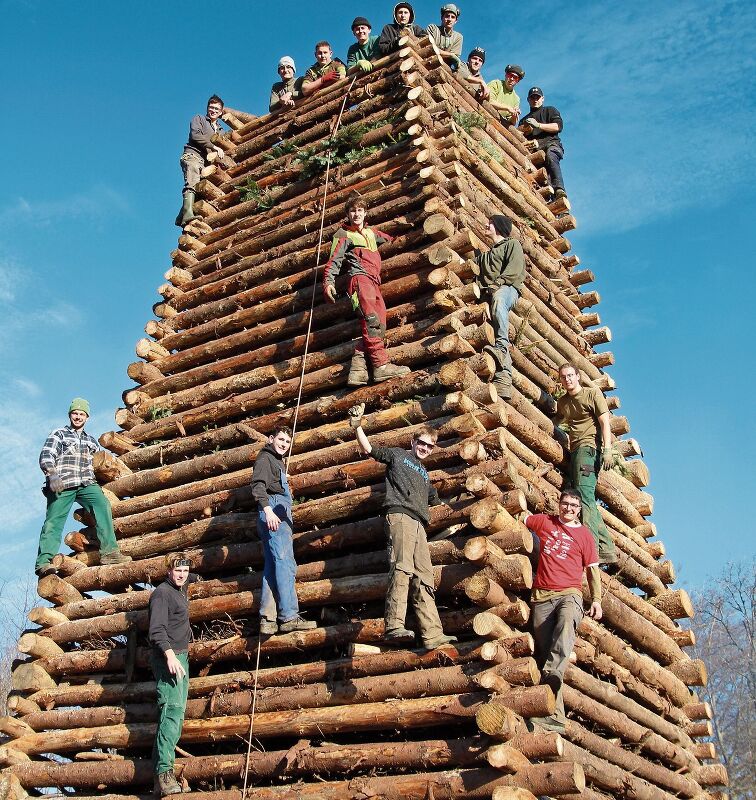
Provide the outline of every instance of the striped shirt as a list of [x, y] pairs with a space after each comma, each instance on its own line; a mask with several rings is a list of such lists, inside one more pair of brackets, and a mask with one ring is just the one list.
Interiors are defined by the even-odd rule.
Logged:
[[53, 431], [47, 438], [40, 453], [39, 466], [46, 475], [55, 470], [63, 481], [64, 490], [90, 485], [96, 483], [92, 462], [93, 456], [100, 448], [97, 441], [84, 431], [77, 432], [69, 424]]

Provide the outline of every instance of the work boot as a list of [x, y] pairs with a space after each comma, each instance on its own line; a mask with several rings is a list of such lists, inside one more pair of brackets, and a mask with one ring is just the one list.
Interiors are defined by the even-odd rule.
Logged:
[[423, 642], [425, 647], [430, 650], [438, 648], [448, 644], [455, 643], [458, 641], [457, 637], [443, 634], [442, 635], [428, 641]]
[[277, 631], [283, 634], [293, 632], [311, 630], [317, 628], [317, 623], [313, 621], [304, 620], [301, 616], [297, 616], [280, 624]]
[[121, 553], [118, 549], [112, 552], [104, 554], [100, 554], [100, 565], [115, 565], [128, 563], [132, 561], [132, 557]]
[[47, 563], [40, 566], [35, 569], [35, 574], [40, 578], [44, 577], [51, 574], [57, 574], [57, 567], [53, 566], [51, 562], [47, 562]]
[[364, 353], [360, 351], [355, 351], [351, 361], [347, 382], [348, 386], [359, 386], [368, 385], [369, 377], [367, 366], [367, 362]]
[[396, 365], [390, 362], [389, 362], [373, 369], [373, 375], [374, 382], [379, 383], [394, 378], [403, 376], [408, 374], [412, 371], [409, 367]]
[[175, 224], [183, 229], [187, 224], [197, 218], [193, 211], [193, 205], [195, 196], [195, 192], [192, 188], [184, 191], [183, 196], [183, 202], [181, 210], [176, 219]]
[[267, 619], [261, 618], [259, 627], [259, 631], [260, 635], [275, 635], [278, 631], [278, 625], [276, 621], [272, 621]]
[[554, 192], [555, 201], [561, 198], [567, 198], [567, 194], [565, 190], [562, 188], [557, 188]]
[[505, 373], [495, 373], [492, 383], [500, 399], [505, 400], [510, 400], [512, 396], [512, 387], [511, 376]]
[[154, 790], [155, 794], [161, 797], [182, 793], [181, 787], [175, 777], [172, 769], [156, 775], [154, 782]]
[[384, 634], [384, 641], [391, 644], [404, 643], [409, 643], [415, 640], [413, 631], [403, 627], [399, 628], [387, 629]]

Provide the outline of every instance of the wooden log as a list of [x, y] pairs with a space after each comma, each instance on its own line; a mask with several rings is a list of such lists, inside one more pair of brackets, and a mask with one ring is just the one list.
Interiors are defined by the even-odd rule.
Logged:
[[58, 610], [43, 606], [33, 608], [28, 612], [27, 617], [29, 621], [41, 627], [50, 627], [59, 623], [68, 621], [68, 618]]
[[509, 745], [504, 743], [500, 743], [493, 745], [487, 749], [485, 755], [486, 759], [491, 766], [506, 773], [515, 773], [527, 769], [531, 766], [530, 762], [520, 751]]
[[55, 687], [56, 683], [45, 668], [35, 661], [20, 663], [13, 668], [11, 677], [13, 690], [20, 692], [34, 692]]
[[17, 645], [19, 652], [30, 655], [36, 658], [41, 658], [54, 657], [63, 653], [63, 649], [49, 639], [32, 632], [26, 632], [19, 639]]
[[52, 574], [44, 577], [39, 580], [37, 586], [37, 592], [39, 596], [51, 602], [56, 605], [62, 605], [66, 603], [73, 602], [83, 599], [81, 594], [73, 587], [65, 581], [56, 575]]
[[695, 613], [692, 602], [688, 594], [685, 590], [679, 589], [665, 592], [648, 599], [651, 604], [672, 619], [689, 619], [694, 617]]

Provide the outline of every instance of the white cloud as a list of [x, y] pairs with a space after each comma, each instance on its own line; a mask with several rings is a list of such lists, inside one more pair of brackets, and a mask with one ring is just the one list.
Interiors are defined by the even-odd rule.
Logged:
[[29, 379], [21, 377], [17, 377], [13, 379], [12, 385], [26, 394], [31, 397], [38, 397], [41, 393], [41, 389], [37, 383]]

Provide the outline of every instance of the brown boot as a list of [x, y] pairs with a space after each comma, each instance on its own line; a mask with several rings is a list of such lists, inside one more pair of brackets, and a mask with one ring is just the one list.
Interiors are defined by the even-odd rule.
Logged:
[[387, 380], [409, 374], [411, 371], [410, 367], [396, 365], [390, 362], [378, 367], [374, 368], [373, 373], [374, 382], [378, 383]]
[[104, 554], [100, 554], [100, 565], [115, 565], [128, 563], [132, 561], [132, 557], [123, 554], [118, 550]]
[[368, 385], [369, 377], [367, 366], [367, 362], [364, 353], [360, 351], [355, 351], [351, 361], [350, 370], [348, 375], [347, 384], [350, 386], [359, 386]]
[[181, 787], [175, 777], [173, 770], [168, 771], [155, 775], [154, 787], [154, 791], [157, 796], [164, 797], [170, 795], [182, 793]]

